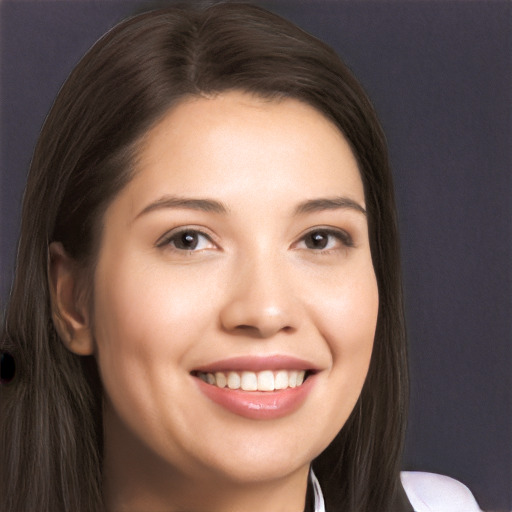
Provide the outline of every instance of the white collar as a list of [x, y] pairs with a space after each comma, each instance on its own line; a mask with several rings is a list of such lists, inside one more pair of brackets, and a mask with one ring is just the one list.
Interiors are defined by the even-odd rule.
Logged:
[[313, 486], [315, 503], [314, 512], [325, 512], [325, 505], [322, 491], [319, 483], [312, 469], [311, 469], [310, 473], [311, 481]]

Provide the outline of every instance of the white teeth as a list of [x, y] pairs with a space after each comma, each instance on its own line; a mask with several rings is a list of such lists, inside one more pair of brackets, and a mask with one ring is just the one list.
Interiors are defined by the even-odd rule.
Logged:
[[258, 390], [263, 391], [274, 391], [274, 375], [272, 371], [263, 371], [258, 373], [257, 378], [257, 386]]
[[258, 382], [256, 374], [253, 372], [242, 372], [241, 381], [241, 389], [247, 391], [254, 391], [258, 390]]
[[239, 389], [241, 384], [241, 380], [239, 374], [235, 372], [229, 372], [227, 382], [229, 388], [232, 389]]
[[279, 370], [274, 372], [270, 370], [266, 370], [259, 372], [244, 371], [239, 373], [234, 371], [209, 373], [199, 372], [196, 375], [203, 381], [221, 388], [227, 387], [233, 390], [241, 389], [245, 391], [267, 391], [282, 390], [288, 388], [294, 388], [303, 384], [305, 377], [305, 371], [289, 370]]
[[227, 383], [227, 380], [225, 375], [221, 372], [216, 372], [215, 375], [216, 385], [221, 388], [222, 388], [226, 387]]
[[278, 390], [282, 389], [286, 389], [288, 386], [288, 372], [284, 370], [283, 370], [276, 372], [274, 382], [274, 388]]

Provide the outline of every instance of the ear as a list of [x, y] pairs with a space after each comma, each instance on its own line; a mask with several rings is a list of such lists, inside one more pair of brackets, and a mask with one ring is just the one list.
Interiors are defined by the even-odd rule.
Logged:
[[94, 347], [87, 302], [85, 298], [86, 294], [83, 288], [84, 284], [80, 276], [80, 270], [75, 260], [67, 254], [61, 243], [55, 241], [49, 245], [48, 275], [53, 322], [62, 341], [71, 352], [80, 355], [92, 355]]

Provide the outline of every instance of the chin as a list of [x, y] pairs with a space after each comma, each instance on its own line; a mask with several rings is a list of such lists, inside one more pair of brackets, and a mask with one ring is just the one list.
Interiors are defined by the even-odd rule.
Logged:
[[310, 459], [305, 460], [300, 464], [295, 461], [283, 460], [269, 461], [268, 458], [264, 460], [238, 461], [237, 465], [232, 467], [223, 466], [218, 473], [222, 474], [225, 480], [228, 480], [238, 485], [248, 484], [249, 485], [273, 481], [277, 482], [297, 472], [304, 471], [309, 471]]
[[[238, 484], [277, 481], [294, 473], [302, 471], [308, 472], [311, 461], [325, 448], [324, 443], [318, 446], [305, 447], [302, 439], [292, 439], [288, 437], [288, 441], [276, 437], [269, 443], [254, 441], [234, 444], [222, 450], [221, 456], [209, 460], [211, 468], [218, 474], [222, 474], [227, 479]], [[303, 450], [297, 450], [300, 446]]]

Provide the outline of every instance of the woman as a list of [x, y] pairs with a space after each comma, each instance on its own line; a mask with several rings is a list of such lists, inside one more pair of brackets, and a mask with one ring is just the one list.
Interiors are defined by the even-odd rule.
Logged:
[[383, 133], [363, 90], [330, 48], [277, 16], [250, 5], [219, 4], [207, 9], [169, 9], [140, 15], [117, 26], [90, 50], [65, 83], [48, 117], [36, 148], [26, 191], [16, 277], [2, 335], [2, 349], [14, 355], [18, 373], [3, 393], [2, 448], [6, 461], [2, 481], [5, 510], [210, 511], [223, 510], [410, 511], [423, 509], [421, 492], [464, 502], [465, 511], [478, 508], [456, 482], [404, 475], [405, 493], [399, 476], [407, 395], [407, 369], [394, 198]]

